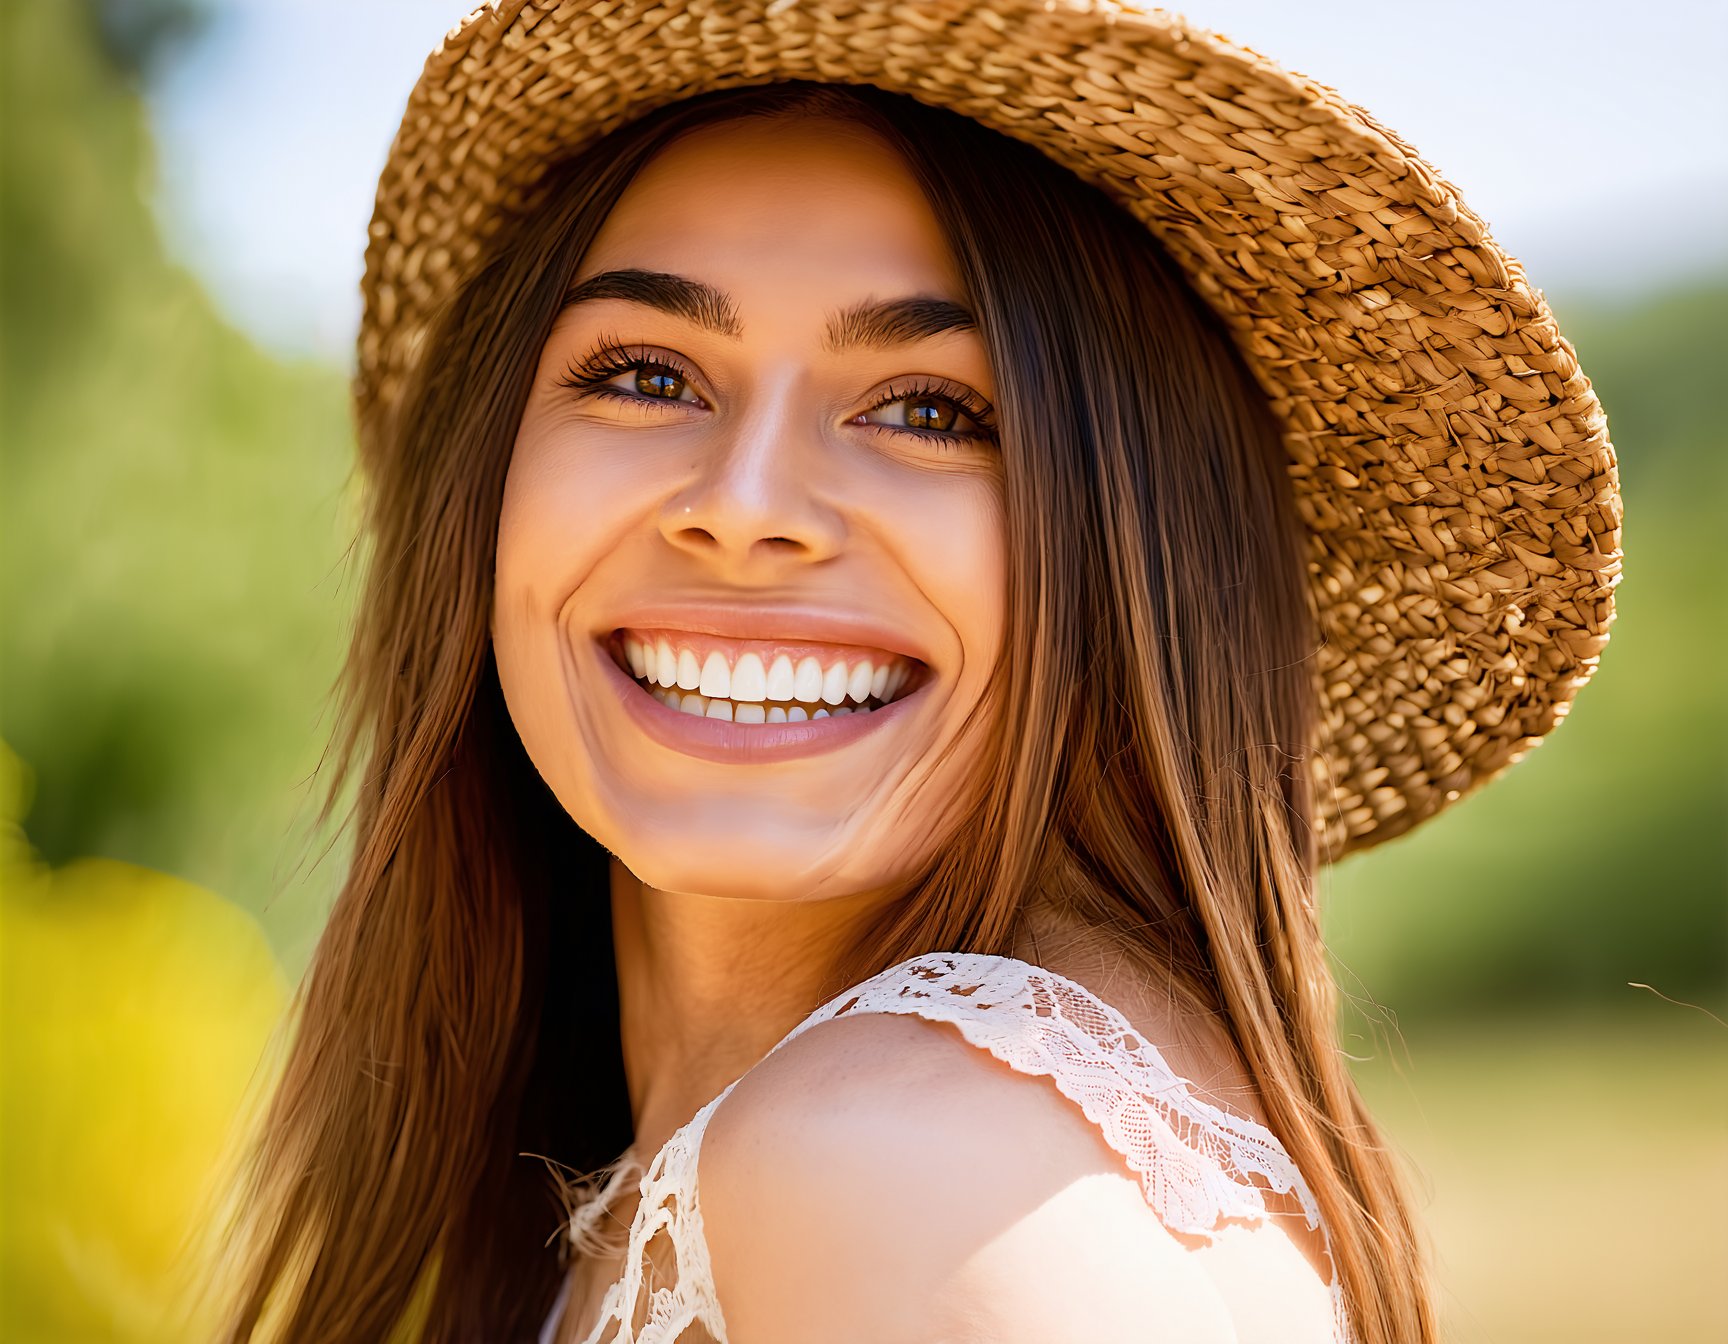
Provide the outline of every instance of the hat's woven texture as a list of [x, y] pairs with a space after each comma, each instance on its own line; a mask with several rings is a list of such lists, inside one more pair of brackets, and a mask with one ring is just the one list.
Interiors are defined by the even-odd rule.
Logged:
[[1324, 850], [1332, 856], [1402, 832], [1513, 762], [1562, 716], [1605, 643], [1620, 566], [1620, 508], [1614, 459], [1601, 409], [1543, 300], [1447, 184], [1402, 141], [1334, 92], [1168, 13], [1079, 0], [585, 0], [553, 5], [507, 0], [471, 14], [427, 61], [382, 175], [367, 253], [356, 396], [363, 434], [391, 407], [428, 321], [474, 263], [504, 213], [529, 205], [549, 163], [656, 106], [712, 89], [795, 78], [873, 84], [949, 108], [1032, 145], [1119, 200], [1151, 229], [1229, 326], [1284, 427], [1322, 643], [1313, 661], [1324, 723], [1315, 765]]

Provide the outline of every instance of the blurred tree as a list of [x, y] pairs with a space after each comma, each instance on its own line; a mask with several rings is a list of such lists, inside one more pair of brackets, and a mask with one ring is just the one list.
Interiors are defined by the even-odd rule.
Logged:
[[[302, 961], [337, 871], [272, 907], [300, 845], [289, 833], [307, 798], [295, 790], [319, 758], [318, 699], [337, 669], [344, 604], [332, 581], [352, 527], [347, 490], [352, 447], [341, 372], [271, 360], [218, 318], [195, 280], [165, 260], [146, 199], [152, 179], [144, 109], [126, 74], [106, 57], [82, 5], [0, 6], [0, 239], [5, 337], [0, 364], [0, 430], [7, 484], [0, 506], [0, 596], [5, 614], [0, 729], [39, 770], [34, 839], [51, 860], [101, 853], [189, 877], [264, 915], [293, 964]], [[122, 59], [145, 67], [160, 58], [174, 5], [116, 27]]]
[[158, 76], [163, 66], [204, 28], [210, 17], [208, 5], [198, 0], [85, 0], [84, 6], [93, 20], [100, 47], [109, 64], [135, 85], [145, 85]]

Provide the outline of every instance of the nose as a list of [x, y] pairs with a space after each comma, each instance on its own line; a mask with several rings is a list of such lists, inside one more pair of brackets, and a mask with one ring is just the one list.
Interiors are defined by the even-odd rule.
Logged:
[[839, 553], [847, 533], [843, 517], [814, 488], [823, 477], [824, 446], [817, 431], [798, 425], [790, 398], [779, 398], [704, 438], [693, 477], [665, 501], [660, 513], [660, 530], [667, 540], [732, 578], [743, 579], [785, 564], [806, 565]]

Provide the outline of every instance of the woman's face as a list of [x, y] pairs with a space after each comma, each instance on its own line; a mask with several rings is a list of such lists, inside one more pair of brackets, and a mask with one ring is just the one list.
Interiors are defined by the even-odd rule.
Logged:
[[1004, 530], [992, 376], [948, 247], [906, 164], [876, 137], [838, 120], [782, 119], [707, 126], [661, 151], [624, 194], [586, 256], [541, 357], [509, 465], [498, 543], [493, 631], [502, 688], [528, 755], [574, 819], [646, 884], [663, 890], [795, 901], [894, 890], [918, 876], [958, 819], [955, 807], [980, 765], [981, 734], [969, 733], [948, 761], [936, 761], [982, 693], [1001, 644], [1005, 593]]

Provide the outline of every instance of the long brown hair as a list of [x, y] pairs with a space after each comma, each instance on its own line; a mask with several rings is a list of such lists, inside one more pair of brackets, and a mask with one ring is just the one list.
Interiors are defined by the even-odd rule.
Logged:
[[553, 1249], [565, 1210], [542, 1158], [578, 1174], [600, 1170], [631, 1143], [610, 932], [608, 854], [573, 823], [532, 768], [505, 709], [489, 640], [492, 562], [505, 473], [536, 360], [586, 248], [636, 171], [680, 132], [735, 117], [825, 113], [870, 125], [900, 151], [925, 192], [959, 263], [996, 376], [1011, 573], [1004, 659], [980, 712], [999, 722], [968, 822], [841, 970], [849, 983], [925, 950], [1010, 954], [1035, 894], [1116, 942], [1157, 982], [1221, 1021], [1247, 1064], [1272, 1125], [1315, 1192], [1362, 1344], [1420, 1344], [1436, 1334], [1417, 1238], [1394, 1164], [1359, 1099], [1336, 1042], [1335, 993], [1316, 917], [1310, 764], [1317, 714], [1304, 570], [1277, 425], [1231, 340], [1142, 224], [1036, 151], [958, 115], [875, 89], [794, 83], [722, 91], [671, 105], [619, 129], [551, 173], [534, 206], [506, 225], [424, 342], [399, 414], [361, 430], [369, 565], [344, 675], [324, 814], [356, 782], [354, 860], [294, 1006], [292, 1046], [242, 1183], [241, 1276], [222, 1338], [382, 1340], [421, 1321], [423, 1339], [533, 1339], [567, 1270]]

